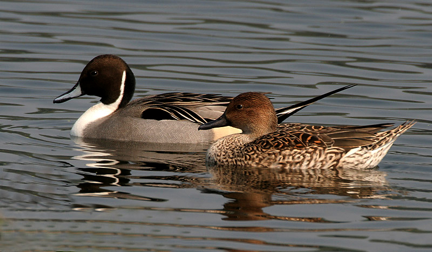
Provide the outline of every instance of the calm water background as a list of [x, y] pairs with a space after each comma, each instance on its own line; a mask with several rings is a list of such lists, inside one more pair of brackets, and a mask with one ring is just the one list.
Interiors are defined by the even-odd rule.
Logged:
[[[431, 135], [432, 91], [432, 4], [429, 0], [407, 1], [150, 1], [0, 1], [0, 251], [50, 250], [61, 251], [127, 251], [131, 250], [206, 251], [292, 251], [355, 250], [378, 251], [432, 251], [432, 139]], [[245, 91], [267, 91], [277, 107], [301, 101], [350, 83], [358, 83], [356, 87], [321, 101], [292, 117], [289, 121], [322, 124], [369, 124], [389, 122], [399, 124], [408, 119], [417, 119], [418, 123], [398, 140], [377, 169], [366, 171], [345, 171], [333, 176], [326, 172], [280, 173], [262, 170], [206, 170], [204, 163], [205, 146], [157, 146], [149, 144], [85, 143], [69, 139], [69, 131], [75, 120], [97, 100], [88, 96], [55, 106], [51, 100], [73, 86], [85, 64], [97, 54], [118, 54], [129, 63], [137, 77], [136, 97], [173, 91], [215, 93], [234, 96]]]

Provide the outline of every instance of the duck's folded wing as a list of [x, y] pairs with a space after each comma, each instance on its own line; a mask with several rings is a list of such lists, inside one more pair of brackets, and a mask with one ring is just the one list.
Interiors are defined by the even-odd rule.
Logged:
[[139, 107], [141, 111], [141, 118], [145, 119], [166, 120], [187, 120], [195, 123], [202, 124], [206, 123], [209, 120], [213, 120], [221, 115], [232, 98], [218, 95], [216, 94], [209, 94], [187, 93], [175, 92], [177, 93], [167, 93], [150, 96], [132, 101], [129, 105], [137, 108]]
[[165, 120], [163, 119], [182, 120], [187, 120], [195, 123], [202, 124], [207, 123], [207, 120], [197, 113], [190, 109], [186, 107], [170, 105], [157, 105], [159, 106], [149, 107], [144, 110], [141, 115], [141, 118], [146, 119]]
[[[142, 99], [138, 99], [131, 102], [130, 105], [137, 105], [142, 107], [143, 111], [141, 117], [145, 119], [154, 119], [161, 120], [165, 119], [178, 120], [188, 120], [195, 123], [202, 124], [206, 123], [209, 120], [213, 120], [222, 115], [226, 107], [233, 98], [216, 94], [206, 94], [177, 92], [173, 92], [149, 96]], [[351, 84], [316, 97], [287, 107], [275, 109], [278, 118], [278, 122], [280, 123], [293, 114], [313, 103], [319, 100], [346, 89], [353, 87], [356, 84]]]
[[281, 150], [279, 151], [290, 149], [302, 149], [311, 146], [316, 146], [326, 148], [333, 145], [333, 140], [328, 136], [324, 134], [318, 134], [310, 133], [299, 131], [276, 131], [269, 134], [264, 135], [253, 141], [245, 145], [247, 146], [254, 147], [254, 149], [259, 149], [260, 152], [265, 152], [269, 150]]
[[163, 103], [175, 105], [189, 106], [194, 105], [204, 105], [204, 104], [208, 105], [223, 104], [228, 105], [232, 98], [232, 97], [223, 96], [218, 94], [201, 94], [197, 93], [177, 92], [173, 92], [169, 93], [166, 93], [149, 96], [146, 97], [145, 100], [151, 102]]
[[261, 137], [253, 142], [253, 143], [265, 149], [276, 148], [281, 150], [286, 149], [300, 149], [312, 146], [323, 147], [327, 148], [334, 147], [349, 150], [356, 147], [369, 145], [375, 143], [378, 137], [376, 133], [380, 130], [394, 125], [390, 123], [361, 126], [334, 126], [330, 127], [322, 126], [315, 126], [309, 125], [292, 123], [294, 124], [281, 124], [276, 131]]
[[385, 123], [381, 124], [378, 124], [362, 126], [348, 126], [330, 127], [326, 130], [320, 132], [324, 134], [331, 138], [333, 142], [333, 146], [339, 147], [348, 150], [362, 146], [367, 146], [375, 143], [378, 138], [376, 133], [381, 130], [393, 126], [393, 124], [389, 123]]

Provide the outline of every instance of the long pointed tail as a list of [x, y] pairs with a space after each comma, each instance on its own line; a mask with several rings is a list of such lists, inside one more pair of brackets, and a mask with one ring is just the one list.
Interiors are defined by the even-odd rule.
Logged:
[[324, 94], [305, 101], [287, 107], [276, 109], [276, 113], [278, 118], [278, 124], [282, 123], [285, 119], [292, 115], [311, 104], [317, 101], [334, 94], [349, 88], [350, 88], [357, 85], [355, 84], [351, 84]]
[[377, 137], [381, 139], [373, 145], [375, 146], [371, 148], [374, 149], [387, 144], [388, 143], [392, 143], [401, 135], [413, 126], [416, 122], [415, 120], [411, 120], [405, 122], [397, 127], [388, 131], [377, 133]]

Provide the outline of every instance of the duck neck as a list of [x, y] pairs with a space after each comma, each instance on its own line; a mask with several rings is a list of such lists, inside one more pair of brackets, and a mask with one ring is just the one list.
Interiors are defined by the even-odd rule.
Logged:
[[[259, 137], [275, 131], [276, 131], [277, 127], [277, 118], [275, 114], [268, 123], [269, 124], [249, 124], [249, 126], [242, 132], [246, 135], [247, 135], [250, 140], [254, 140]], [[267, 119], [262, 119], [265, 120]]]
[[84, 130], [92, 123], [111, 114], [121, 107], [125, 100], [127, 100], [126, 104], [129, 102], [130, 98], [125, 98], [124, 93], [125, 95], [125, 85], [127, 77], [126, 71], [123, 72], [122, 80], [120, 88], [120, 95], [113, 103], [107, 104], [100, 102], [95, 105], [91, 107], [84, 113], [83, 113], [75, 123], [71, 130], [71, 135], [81, 137], [84, 135]]
[[251, 141], [256, 139], [262, 136], [271, 132], [275, 131], [274, 129], [273, 131], [266, 129], [256, 129], [250, 132], [245, 132], [244, 134], [248, 136], [248, 137]]

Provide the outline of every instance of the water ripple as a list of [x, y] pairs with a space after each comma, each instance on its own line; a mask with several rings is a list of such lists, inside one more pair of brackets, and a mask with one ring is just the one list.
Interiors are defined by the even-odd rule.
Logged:
[[[0, 13], [0, 186], [1, 238], [2, 250], [25, 251], [32, 250], [141, 251], [160, 250], [235, 251], [324, 250], [409, 251], [430, 249], [431, 221], [431, 125], [432, 91], [431, 38], [432, 6], [428, 1], [418, 0], [385, 2], [312, 0], [307, 2], [265, 1], [146, 1], [72, 1], [54, 0], [42, 2], [3, 1]], [[150, 144], [88, 143], [70, 139], [69, 131], [74, 121], [97, 99], [88, 97], [53, 106], [52, 99], [75, 85], [83, 66], [94, 56], [107, 53], [120, 55], [129, 63], [137, 78], [136, 97], [172, 91], [215, 93], [233, 96], [251, 90], [268, 92], [277, 108], [305, 100], [346, 84], [357, 83], [356, 87], [318, 102], [289, 119], [294, 122], [356, 125], [389, 122], [400, 123], [408, 119], [418, 119], [414, 128], [399, 138], [378, 168], [366, 171], [301, 171], [279, 172], [253, 169], [233, 170], [225, 168], [207, 169], [204, 162], [206, 146], [157, 146]]]

